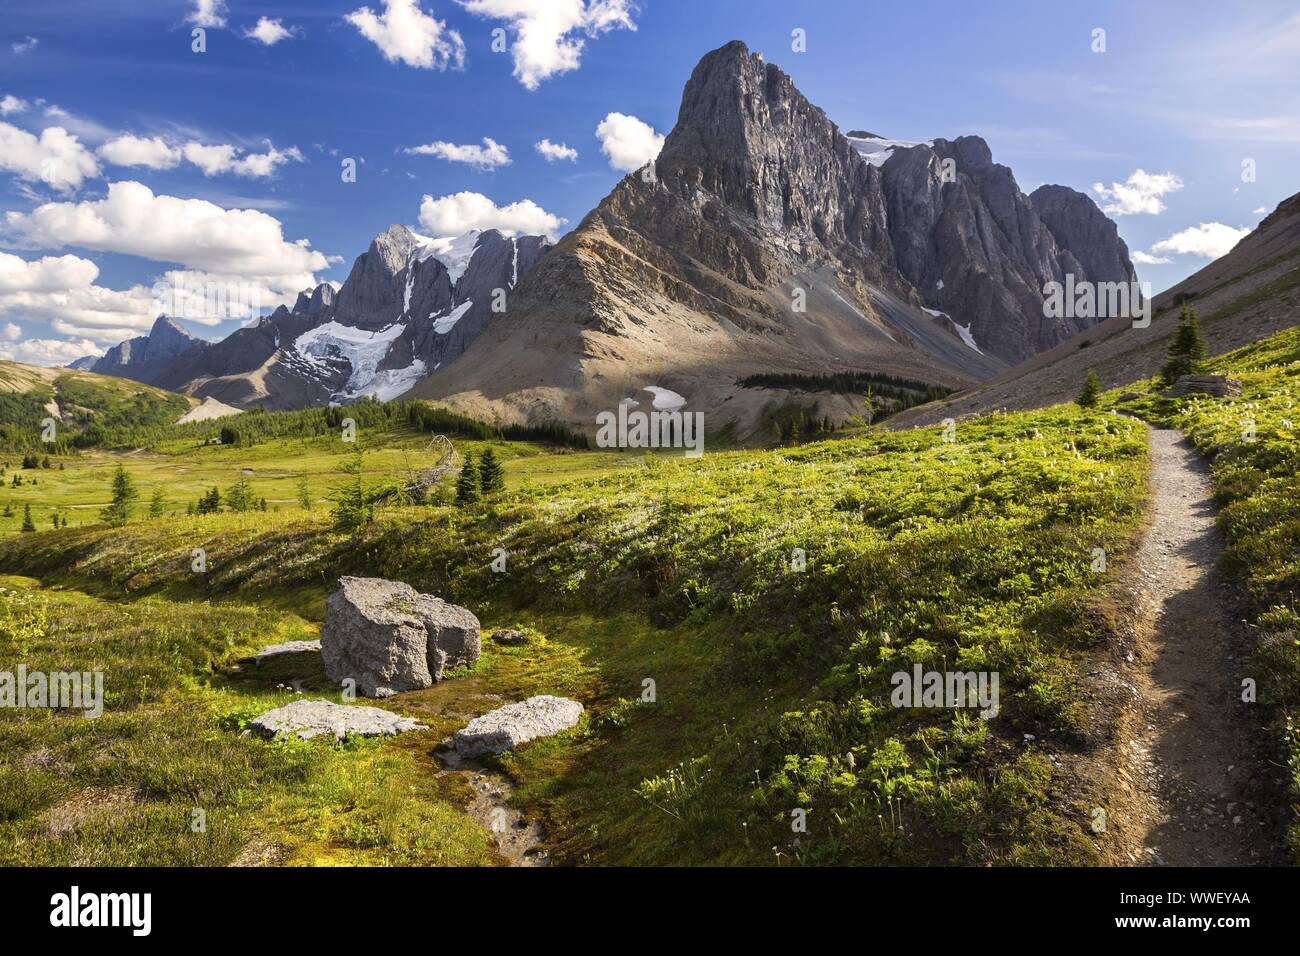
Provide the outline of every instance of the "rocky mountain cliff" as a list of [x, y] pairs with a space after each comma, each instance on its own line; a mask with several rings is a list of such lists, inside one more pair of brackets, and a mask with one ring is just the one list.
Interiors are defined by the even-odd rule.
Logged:
[[[1096, 372], [1105, 388], [1125, 385], [1157, 374], [1164, 362], [1177, 327], [1181, 305], [1187, 304], [1196, 310], [1209, 354], [1217, 356], [1300, 323], [1300, 197], [1299, 193], [1284, 201], [1231, 251], [1154, 298], [1151, 325], [1137, 328], [1128, 318], [1111, 318], [971, 389], [940, 402], [905, 411], [890, 422], [892, 427], [907, 427], [985, 413], [998, 408], [1027, 409], [1075, 399], [1089, 369]], [[1034, 203], [1074, 202], [1071, 197], [1040, 196], [1046, 187], [1035, 192]], [[1068, 222], [1078, 229], [1085, 220], [1079, 214], [1069, 214]]]
[[[737, 380], [758, 372], [817, 374], [849, 370], [886, 373], [954, 387], [972, 384], [1077, 332], [1087, 321], [1044, 318], [1042, 285], [1073, 271], [1077, 281], [1126, 279], [1133, 274], [1124, 244], [1092, 221], [1102, 215], [1083, 194], [1085, 225], [1052, 230], [1071, 214], [1064, 199], [1044, 193], [1045, 218], [977, 136], [923, 144], [892, 143], [864, 133], [852, 141], [798, 91], [790, 77], [737, 42], [705, 55], [685, 87], [678, 119], [655, 163], [627, 178], [519, 284], [505, 315], [495, 316], [461, 359], [420, 384], [414, 393], [447, 400], [476, 414], [538, 419], [553, 417], [590, 427], [594, 415], [626, 401], [645, 401], [648, 388], [667, 388], [687, 398], [688, 408], [714, 412], [716, 429], [734, 421], [741, 434], [754, 433], [764, 412], [778, 403], [810, 397], [739, 387]], [[829, 415], [859, 411], [861, 404], [820, 393], [817, 397]]]

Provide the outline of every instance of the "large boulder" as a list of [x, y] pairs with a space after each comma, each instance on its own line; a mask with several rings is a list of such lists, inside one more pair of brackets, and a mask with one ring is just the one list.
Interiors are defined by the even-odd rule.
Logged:
[[374, 736], [392, 736], [400, 733], [427, 728], [416, 721], [376, 707], [348, 706], [318, 699], [314, 700], [296, 700], [285, 706], [268, 711], [251, 722], [250, 729], [261, 736], [269, 738], [292, 735], [305, 739], [326, 735], [342, 741], [347, 735]]
[[326, 620], [321, 633], [321, 655], [326, 674], [334, 682], [353, 681], [358, 692], [369, 697], [385, 697], [396, 693], [427, 688], [442, 678], [447, 669], [474, 663], [480, 655], [480, 622], [469, 610], [416, 591], [407, 584], [374, 578], [344, 577], [327, 602]]
[[468, 725], [453, 736], [450, 746], [459, 758], [470, 758], [503, 752], [535, 738], [553, 735], [577, 725], [584, 708], [579, 702], [551, 695], [539, 695], [489, 712], [472, 720]]

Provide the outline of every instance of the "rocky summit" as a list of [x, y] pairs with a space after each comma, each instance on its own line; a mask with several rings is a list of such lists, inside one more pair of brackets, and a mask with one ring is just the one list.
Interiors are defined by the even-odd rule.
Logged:
[[[1078, 332], [1089, 320], [1045, 318], [1043, 286], [1073, 273], [1077, 281], [1129, 281], [1133, 275], [1127, 249], [1095, 204], [1078, 192], [1041, 191], [1038, 202], [1021, 192], [1010, 169], [994, 162], [987, 144], [976, 136], [922, 143], [892, 142], [858, 129], [850, 139], [781, 70], [735, 41], [704, 56], [686, 85], [677, 122], [655, 163], [629, 176], [519, 284], [507, 314], [494, 318], [461, 359], [417, 386], [413, 394], [447, 400], [475, 414], [534, 420], [556, 418], [589, 427], [595, 415], [663, 387], [685, 398], [688, 409], [710, 413], [713, 431], [732, 423], [741, 437], [754, 431], [763, 411], [793, 396], [737, 384], [748, 375], [776, 372], [815, 375], [847, 371], [886, 373], [947, 387], [970, 386]], [[824, 396], [824, 411], [847, 413], [852, 405]]]

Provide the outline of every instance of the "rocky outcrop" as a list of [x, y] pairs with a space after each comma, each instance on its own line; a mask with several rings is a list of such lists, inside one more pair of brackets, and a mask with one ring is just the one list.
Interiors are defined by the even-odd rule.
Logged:
[[1097, 318], [1049, 317], [1044, 313], [1044, 286], [1073, 274], [1075, 283], [1129, 281], [1135, 278], [1127, 249], [1113, 224], [1086, 195], [1063, 187], [1041, 187], [1036, 201], [1021, 192], [1010, 168], [994, 162], [988, 144], [976, 135], [895, 149], [882, 167], [897, 266], [929, 305], [968, 329], [982, 349], [1013, 363], [1050, 348], [1097, 322]]
[[1233, 397], [1242, 395], [1242, 384], [1240, 380], [1218, 375], [1185, 375], [1179, 377], [1166, 394], [1172, 397], [1183, 397], [1191, 395], [1208, 395], [1216, 397]]
[[467, 759], [504, 752], [536, 738], [550, 736], [577, 725], [584, 708], [579, 702], [551, 695], [538, 695], [521, 702], [499, 708], [474, 719], [451, 739], [449, 747], [458, 757]]
[[1043, 185], [1029, 195], [1033, 207], [1044, 224], [1051, 232], [1059, 249], [1072, 257], [1088, 280], [1098, 282], [1136, 282], [1136, 275], [1126, 243], [1120, 238], [1116, 224], [1104, 214], [1092, 199], [1082, 192], [1061, 185]]
[[328, 600], [325, 623], [321, 633], [321, 655], [327, 676], [334, 682], [353, 681], [357, 692], [368, 697], [386, 697], [395, 693], [423, 689], [442, 679], [447, 669], [475, 663], [480, 654], [480, 624], [470, 611], [417, 591], [403, 583], [374, 578], [343, 577]]
[[296, 736], [305, 740], [325, 735], [341, 741], [349, 735], [366, 736], [393, 736], [398, 734], [427, 728], [415, 720], [375, 707], [341, 705], [325, 700], [296, 700], [287, 705], [268, 711], [252, 721], [248, 727], [253, 733], [268, 738]]

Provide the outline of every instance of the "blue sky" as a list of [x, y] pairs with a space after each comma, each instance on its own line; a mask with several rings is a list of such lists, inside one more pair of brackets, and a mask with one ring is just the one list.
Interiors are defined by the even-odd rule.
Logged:
[[[311, 279], [340, 281], [374, 235], [396, 221], [433, 235], [472, 225], [572, 229], [653, 142], [673, 126], [683, 85], [702, 53], [739, 38], [783, 68], [838, 124], [908, 141], [980, 133], [1027, 192], [1048, 181], [1086, 190], [1112, 213], [1139, 262], [1139, 276], [1161, 290], [1201, 267], [1300, 186], [1300, 17], [1293, 2], [936, 2], [700, 0], [252, 0], [6, 0], [0, 38], [0, 356], [54, 365], [149, 327], [155, 280], [172, 272], [256, 288], [264, 311]], [[239, 322], [210, 316], [188, 325], [204, 337], [220, 338]], [[544, 140], [576, 150], [577, 158], [544, 158], [535, 145]], [[195, 26], [205, 25], [206, 52], [192, 51]], [[356, 182], [343, 182], [341, 163], [357, 159]], [[806, 30], [806, 53], [791, 50], [794, 29]], [[486, 197], [438, 202], [464, 192]]]

